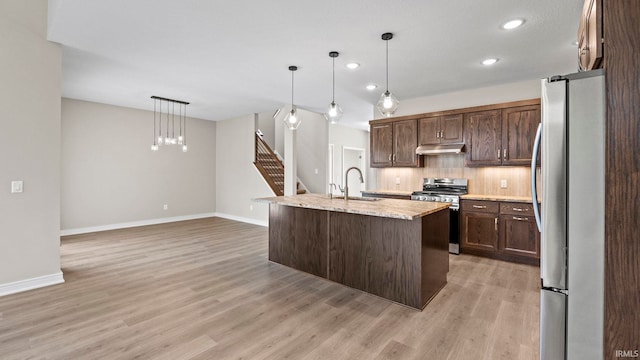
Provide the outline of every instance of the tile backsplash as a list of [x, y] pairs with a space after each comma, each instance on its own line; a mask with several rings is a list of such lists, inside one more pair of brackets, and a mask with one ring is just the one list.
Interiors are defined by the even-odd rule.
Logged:
[[[517, 196], [523, 196], [527, 197], [531, 195], [530, 183], [531, 169], [525, 166], [517, 167], [482, 167], [470, 168], [464, 166], [464, 155], [449, 154], [436, 156], [425, 156], [425, 166], [421, 168], [392, 168], [374, 169], [377, 189], [384, 190], [395, 190], [412, 191], [421, 190], [423, 178], [428, 177], [440, 177], [467, 178], [469, 182], [469, 193], [474, 194]], [[501, 188], [501, 180], [506, 180], [507, 188]], [[538, 168], [538, 180], [540, 174]]]

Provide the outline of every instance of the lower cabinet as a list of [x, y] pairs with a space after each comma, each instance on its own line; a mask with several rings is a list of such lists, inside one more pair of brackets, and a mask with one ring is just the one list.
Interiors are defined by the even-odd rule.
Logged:
[[540, 252], [540, 234], [537, 229], [533, 212], [532, 204], [528, 203], [461, 200], [461, 217], [460, 232], [461, 252], [516, 262], [539, 264]]

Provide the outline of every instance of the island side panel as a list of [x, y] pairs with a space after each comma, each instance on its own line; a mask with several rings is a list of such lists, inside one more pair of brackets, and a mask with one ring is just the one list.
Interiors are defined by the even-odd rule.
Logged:
[[330, 212], [329, 267], [328, 279], [360, 290], [367, 291], [366, 281], [366, 277], [364, 273], [365, 253], [366, 246], [369, 241], [370, 227], [370, 216], [366, 216], [354, 214]]
[[413, 221], [344, 213], [330, 213], [329, 265], [329, 279], [333, 281], [380, 296], [418, 309], [422, 308], [420, 301], [421, 232], [422, 220], [417, 219]]
[[326, 278], [327, 274], [328, 211], [277, 205], [271, 204], [269, 222], [269, 260], [318, 276]]
[[423, 306], [445, 286], [447, 281], [447, 273], [449, 270], [449, 225], [450, 217], [449, 210], [446, 209], [429, 215], [422, 218], [422, 242], [421, 261], [422, 265], [421, 300]]
[[372, 293], [418, 309], [422, 309], [420, 293], [421, 289], [421, 259], [422, 219], [418, 218], [411, 221], [398, 219], [372, 217], [371, 226], [369, 254], [367, 254], [367, 291]]

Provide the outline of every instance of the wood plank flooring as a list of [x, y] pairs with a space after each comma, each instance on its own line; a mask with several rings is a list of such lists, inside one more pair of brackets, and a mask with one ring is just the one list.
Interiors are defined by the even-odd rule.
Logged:
[[66, 283], [0, 298], [0, 359], [387, 359], [537, 359], [539, 336], [539, 268], [465, 255], [451, 255], [447, 285], [421, 313], [365, 293], [267, 261], [267, 228], [219, 218], [196, 220], [65, 237], [61, 241], [62, 267]]

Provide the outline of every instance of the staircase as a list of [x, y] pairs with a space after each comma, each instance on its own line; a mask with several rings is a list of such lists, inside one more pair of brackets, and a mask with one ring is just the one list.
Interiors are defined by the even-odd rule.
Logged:
[[[255, 159], [254, 164], [272, 190], [276, 196], [284, 196], [284, 166], [282, 162], [268, 145], [257, 132], [255, 135]], [[302, 194], [306, 193], [306, 190], [300, 188], [300, 183], [299, 180], [296, 184], [297, 188], [297, 194]]]

